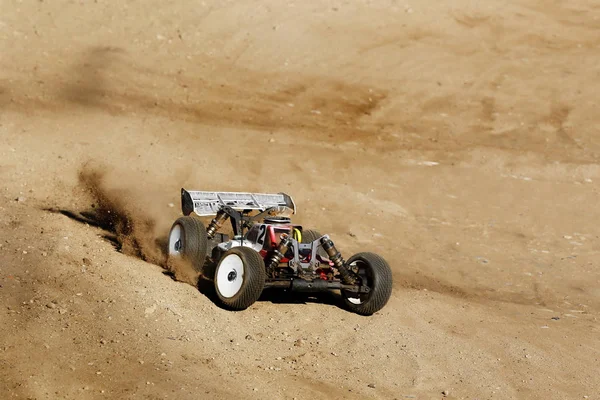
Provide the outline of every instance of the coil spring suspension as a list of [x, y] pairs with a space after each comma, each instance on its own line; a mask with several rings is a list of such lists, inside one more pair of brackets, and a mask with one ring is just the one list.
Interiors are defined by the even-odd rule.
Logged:
[[271, 259], [268, 266], [268, 270], [269, 274], [273, 273], [281, 260], [283, 259], [285, 254], [288, 250], [291, 243], [291, 238], [290, 240], [289, 235], [284, 233], [280, 236], [281, 240], [278, 248], [274, 251]]
[[229, 215], [224, 212], [220, 211], [219, 211], [216, 216], [210, 223], [207, 229], [207, 235], [208, 239], [212, 239], [225, 221], [229, 218]]
[[356, 280], [352, 273], [347, 269], [345, 261], [340, 253], [336, 248], [332, 240], [327, 238], [322, 238], [321, 243], [323, 248], [327, 253], [330, 259], [334, 264], [340, 273], [342, 280], [345, 284], [351, 285], [355, 284]]

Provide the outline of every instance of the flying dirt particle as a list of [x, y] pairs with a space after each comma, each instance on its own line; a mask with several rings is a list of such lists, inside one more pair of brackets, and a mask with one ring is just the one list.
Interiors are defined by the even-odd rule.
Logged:
[[145, 208], [134, 202], [139, 197], [127, 190], [120, 190], [109, 185], [103, 168], [86, 163], [79, 172], [79, 182], [92, 197], [96, 206], [94, 210], [95, 223], [103, 229], [113, 232], [120, 249], [124, 254], [137, 257], [143, 260], [163, 267], [165, 263], [165, 252], [157, 243], [157, 235], [155, 234], [156, 220], [144, 213]]

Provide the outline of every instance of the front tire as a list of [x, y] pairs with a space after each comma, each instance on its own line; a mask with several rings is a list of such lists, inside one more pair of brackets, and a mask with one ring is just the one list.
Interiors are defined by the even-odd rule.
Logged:
[[177, 219], [172, 226], [169, 234], [168, 253], [168, 257], [167, 262], [174, 261], [176, 262], [182, 260], [189, 262], [196, 271], [201, 273], [206, 259], [208, 244], [207, 232], [202, 222], [196, 218], [189, 216], [185, 216]]
[[380, 310], [386, 305], [391, 295], [393, 283], [391, 270], [388, 263], [379, 255], [372, 253], [358, 253], [350, 258], [345, 264], [361, 278], [362, 284], [368, 286], [370, 290], [369, 293], [365, 293], [359, 294], [346, 291], [342, 291], [342, 296], [346, 306], [349, 310], [358, 314], [367, 316], [371, 315]]
[[224, 253], [215, 270], [214, 281], [217, 296], [223, 305], [232, 310], [244, 310], [254, 303], [259, 298], [263, 291], [266, 279], [266, 275], [264, 262], [260, 254], [251, 248], [241, 246], [232, 248]]

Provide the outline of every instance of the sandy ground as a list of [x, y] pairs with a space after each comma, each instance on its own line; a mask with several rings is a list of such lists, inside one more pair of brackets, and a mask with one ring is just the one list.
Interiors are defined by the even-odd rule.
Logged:
[[[600, 298], [598, 185], [600, 181], [600, 7], [596, 1], [420, 1], [210, 1], [0, 1], [0, 399], [195, 399], [250, 398], [273, 399], [559, 399], [600, 398]], [[395, 288], [388, 306], [369, 318], [343, 311], [336, 295], [313, 298], [266, 296], [245, 312], [225, 312], [195, 286], [173, 279], [162, 267], [160, 243], [179, 214], [179, 188], [202, 190], [285, 191], [294, 197], [299, 209], [296, 221], [331, 235], [347, 258], [358, 251], [376, 251], [391, 262]], [[71, 216], [89, 210], [118, 216], [116, 225], [82, 223]]]

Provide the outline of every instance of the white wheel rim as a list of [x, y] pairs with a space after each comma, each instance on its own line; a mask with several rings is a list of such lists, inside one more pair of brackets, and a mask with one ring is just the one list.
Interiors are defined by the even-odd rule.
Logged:
[[235, 254], [230, 254], [222, 259], [215, 277], [217, 289], [222, 296], [226, 298], [230, 298], [236, 295], [240, 291], [244, 278], [244, 266], [240, 257]]
[[363, 303], [362, 302], [360, 298], [348, 297], [347, 299], [350, 303], [358, 305]]
[[177, 223], [172, 229], [169, 236], [169, 255], [180, 256], [183, 248], [183, 242], [181, 225]]
[[[362, 304], [362, 301], [360, 297], [346, 297], [347, 301], [353, 304], [358, 305]], [[354, 266], [356, 265], [356, 262], [353, 262], [353, 263], [349, 265]]]

